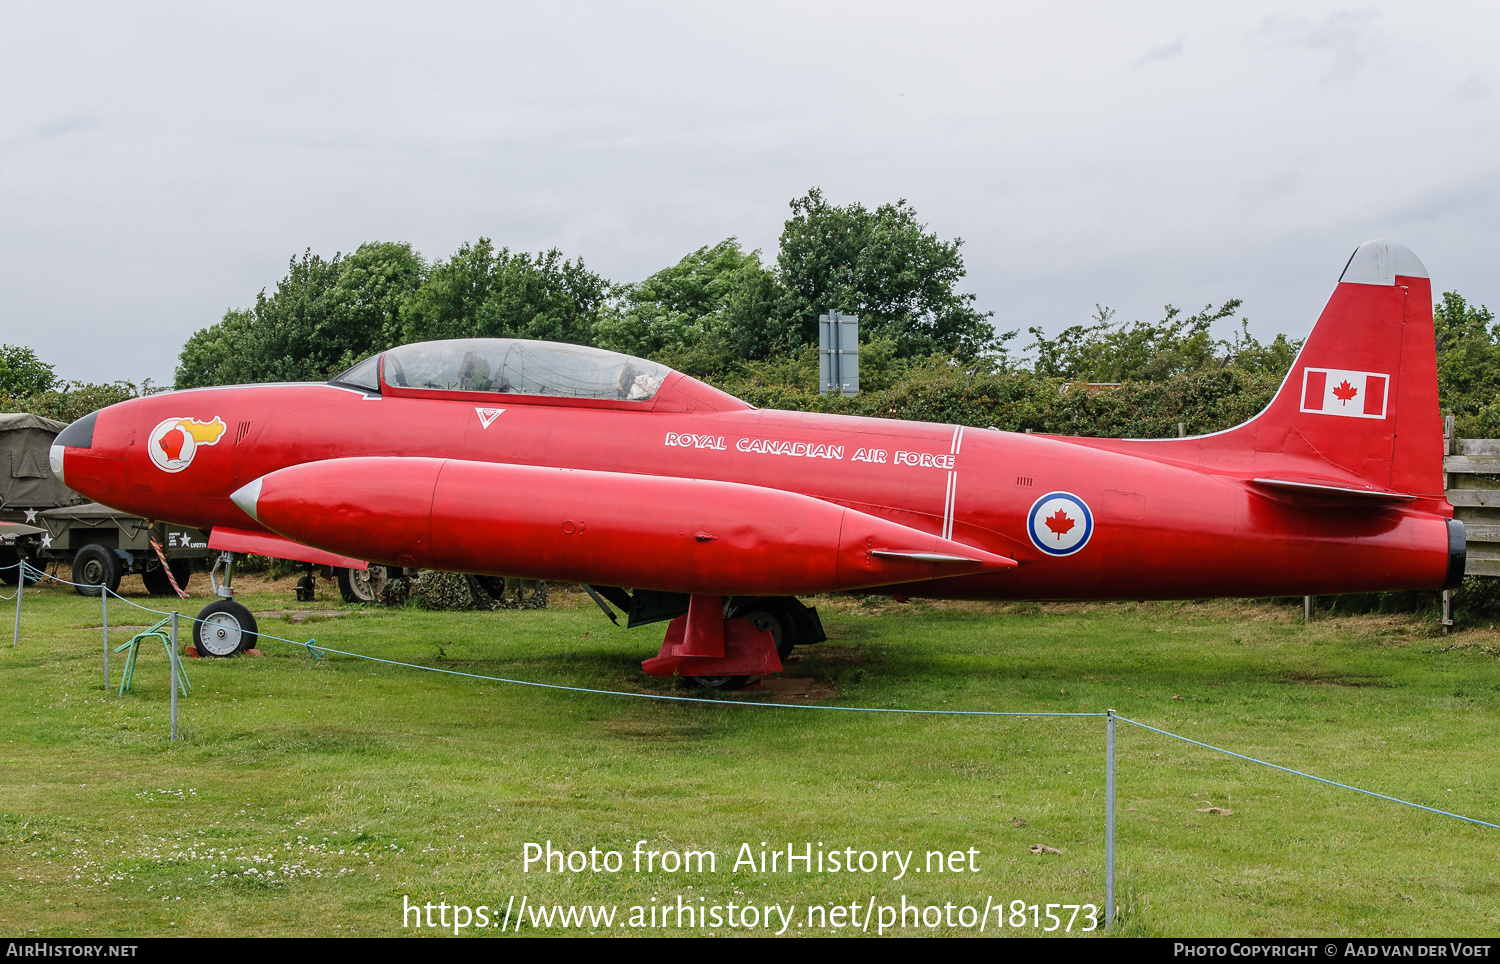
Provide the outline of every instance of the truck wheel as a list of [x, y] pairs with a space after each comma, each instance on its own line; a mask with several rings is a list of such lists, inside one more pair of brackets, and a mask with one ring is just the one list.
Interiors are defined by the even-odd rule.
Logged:
[[[9, 586], [14, 586], [18, 583], [20, 570], [18, 564], [20, 560], [24, 559], [33, 566], [37, 566], [37, 561], [28, 553], [18, 547], [0, 547], [0, 581]], [[29, 574], [26, 578], [26, 585], [30, 586], [36, 583], [40, 577]]]
[[98, 597], [105, 587], [111, 592], [118, 592], [122, 571], [120, 560], [111, 549], [95, 544], [89, 544], [78, 550], [73, 563], [73, 580], [76, 592], [85, 596]]
[[194, 629], [195, 644], [200, 656], [215, 657], [228, 657], [255, 647], [258, 637], [258, 628], [255, 618], [247, 608], [233, 600], [221, 599], [203, 608], [198, 614]]
[[[174, 594], [166, 571], [158, 564], [142, 572], [142, 579], [146, 589], [152, 596], [168, 596]], [[186, 591], [191, 574], [191, 561], [184, 559], [169, 560], [171, 576], [176, 580], [178, 586]]]
[[336, 574], [342, 598], [347, 603], [372, 603], [379, 602], [380, 594], [384, 591], [388, 577], [387, 567], [373, 564], [369, 569], [359, 570], [338, 567]]

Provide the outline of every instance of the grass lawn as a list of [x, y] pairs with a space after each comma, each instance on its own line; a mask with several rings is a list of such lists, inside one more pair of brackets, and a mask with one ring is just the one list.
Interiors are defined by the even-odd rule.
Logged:
[[[420, 672], [263, 641], [264, 658], [184, 660], [194, 689], [181, 703], [183, 740], [169, 743], [166, 656], [143, 646], [134, 690], [123, 697], [102, 690], [99, 602], [46, 585], [26, 592], [20, 646], [0, 651], [0, 932], [25, 936], [204, 935], [594, 934], [778, 932], [815, 935], [877, 932], [884, 907], [945, 908], [885, 928], [895, 934], [966, 934], [986, 906], [987, 934], [1033, 934], [1048, 926], [1047, 905], [1103, 904], [1103, 719], [906, 716], [685, 704], [529, 688]], [[1236, 601], [1184, 604], [1021, 605], [874, 601], [816, 598], [830, 642], [798, 651], [783, 676], [800, 682], [729, 697], [741, 702], [931, 709], [1118, 712], [1161, 728], [1342, 782], [1500, 824], [1500, 632], [1479, 628], [1442, 638], [1432, 618], [1324, 616], [1304, 627], [1300, 608]], [[1495, 935], [1500, 929], [1500, 833], [1261, 768], [1122, 724], [1119, 734], [1120, 933], [1130, 935]], [[655, 654], [663, 627], [617, 630], [581, 593], [554, 591], [551, 611], [452, 614], [345, 607], [327, 582], [314, 603], [294, 603], [291, 584], [243, 581], [241, 597], [267, 632], [392, 659], [494, 676], [637, 693], [696, 694], [641, 674], [638, 661]], [[613, 924], [548, 927], [530, 914], [556, 906], [614, 908]], [[526, 845], [547, 843], [601, 865], [581, 870], [523, 866]], [[684, 851], [712, 851], [715, 868], [634, 870], [636, 848], [671, 863]], [[110, 637], [117, 644], [154, 619], [113, 602]], [[787, 847], [825, 857], [824, 871], [786, 870]], [[830, 855], [885, 860], [885, 870], [832, 871]], [[431, 903], [448, 927], [415, 926], [404, 907]], [[720, 910], [717, 920], [660, 915], [661, 907]], [[165, 609], [130, 578], [122, 590], [135, 601]], [[200, 589], [181, 609], [190, 615], [208, 601]], [[898, 880], [895, 854], [913, 858]]]

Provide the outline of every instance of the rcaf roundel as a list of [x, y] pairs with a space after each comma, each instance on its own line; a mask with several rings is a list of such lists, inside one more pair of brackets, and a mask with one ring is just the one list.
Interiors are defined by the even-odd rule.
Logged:
[[1042, 497], [1035, 502], [1028, 513], [1027, 524], [1028, 535], [1035, 546], [1044, 552], [1056, 556], [1069, 555], [1082, 549], [1091, 538], [1093, 527], [1092, 514], [1084, 501], [1077, 496], [1067, 492], [1053, 492]]

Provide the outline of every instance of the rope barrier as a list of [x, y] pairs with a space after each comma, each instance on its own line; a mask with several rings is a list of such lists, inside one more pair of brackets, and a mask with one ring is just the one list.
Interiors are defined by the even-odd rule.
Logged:
[[[318, 659], [321, 653], [331, 653], [357, 659], [421, 671], [534, 688], [671, 702], [777, 709], [924, 715], [1002, 717], [1106, 717], [1112, 714], [1101, 712], [984, 711], [830, 706], [825, 704], [793, 704], [752, 702], [606, 690], [512, 679], [428, 666], [314, 645], [315, 639], [303, 641], [289, 639], [261, 632], [257, 636], [303, 648]], [[1401, 805], [1499, 830], [1500, 825], [1334, 781], [1255, 758], [1196, 740], [1113, 713], [1114, 718], [1137, 727], [1236, 758], [1325, 784]], [[105, 593], [142, 611], [168, 616], [172, 613], [140, 605], [105, 587], [100, 587]], [[58, 582], [76, 586], [81, 585], [38, 570], [38, 574]], [[196, 617], [187, 617], [196, 623]]]
[[189, 594], [179, 586], [161, 546], [153, 536], [149, 541], [173, 590], [180, 599], [185, 600], [189, 598]]
[[1237, 753], [1126, 718], [1117, 714], [1116, 718], [1123, 722], [1195, 745], [1247, 761], [1319, 782], [1403, 805], [1500, 830], [1500, 825], [1419, 804], [1349, 785], [1344, 784]]
[[[256, 636], [303, 648], [319, 659], [319, 653], [329, 653], [417, 670], [508, 684], [555, 690], [666, 701], [789, 709], [819, 710], [927, 715], [1075, 717], [1104, 717], [1104, 712], [1015, 712], [960, 710], [920, 710], [914, 709], [846, 707], [815, 704], [773, 704], [606, 690], [497, 677], [387, 659], [366, 654], [339, 650], [316, 644], [315, 638], [304, 641], [285, 638], [258, 631]], [[138, 604], [105, 587], [98, 587], [114, 598], [142, 611], [160, 615], [171, 615], [169, 611], [158, 610]], [[50, 579], [72, 586], [84, 585], [44, 573]], [[195, 623], [202, 622], [195, 617], [183, 617]]]
[[[0, 571], [16, 568], [24, 564], [22, 560], [15, 563], [0, 566]], [[18, 585], [16, 592], [19, 592], [24, 579], [24, 574], [18, 573], [17, 579]], [[4, 600], [8, 601], [15, 598], [16, 593], [14, 592], [10, 595], [0, 595], [0, 600]]]

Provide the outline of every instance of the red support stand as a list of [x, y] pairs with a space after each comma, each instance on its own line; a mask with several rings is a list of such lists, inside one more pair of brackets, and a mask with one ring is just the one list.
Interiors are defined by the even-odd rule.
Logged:
[[771, 632], [756, 629], [744, 618], [725, 619], [722, 614], [723, 597], [692, 595], [688, 613], [671, 621], [659, 655], [642, 663], [644, 671], [652, 676], [759, 676], [780, 671], [782, 667]]

